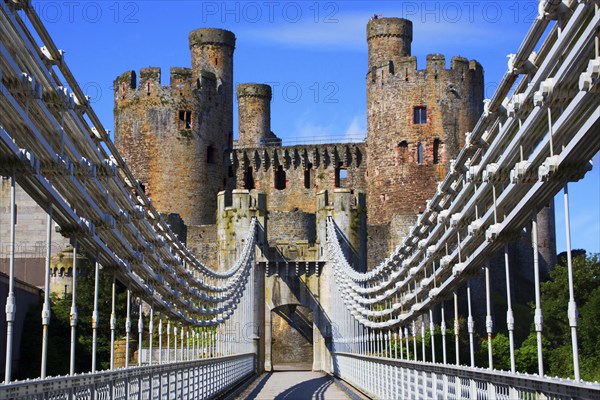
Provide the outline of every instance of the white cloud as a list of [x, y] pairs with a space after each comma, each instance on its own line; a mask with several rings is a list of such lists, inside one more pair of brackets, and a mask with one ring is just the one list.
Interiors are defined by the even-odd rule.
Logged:
[[[338, 49], [358, 51], [364, 51], [366, 47], [366, 25], [373, 14], [369, 12], [353, 12], [336, 14], [336, 22], [326, 23], [322, 21], [316, 22], [310, 18], [306, 18], [296, 23], [281, 23], [263, 26], [253, 26], [247, 29], [240, 29], [240, 37], [245, 37], [251, 40], [293, 46], [309, 47], [316, 51], [330, 50], [334, 47]], [[443, 50], [443, 47], [469, 43], [469, 46], [488, 45], [490, 40], [497, 40], [501, 37], [503, 41], [522, 38], [521, 34], [508, 29], [505, 23], [487, 23], [483, 21], [472, 21], [466, 18], [456, 21], [439, 20], [428, 18], [413, 18], [413, 44], [419, 46], [424, 45], [432, 51]], [[383, 17], [401, 16], [391, 11]]]

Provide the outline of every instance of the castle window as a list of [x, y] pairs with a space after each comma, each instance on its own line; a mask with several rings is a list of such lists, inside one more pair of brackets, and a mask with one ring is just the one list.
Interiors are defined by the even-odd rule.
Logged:
[[275, 172], [275, 189], [280, 190], [282, 190], [286, 189], [286, 173], [282, 166], [280, 164]]
[[252, 167], [248, 167], [245, 172], [244, 177], [244, 189], [248, 190], [252, 190], [255, 189], [255, 185]]
[[408, 151], [408, 143], [405, 139], [398, 144], [398, 149], [399, 149], [398, 153], [400, 163], [404, 163], [407, 161]]
[[427, 122], [427, 108], [424, 106], [416, 106], [418, 107], [414, 107], [414, 115], [413, 120], [414, 124], [426, 124]]
[[206, 162], [209, 164], [216, 164], [217, 155], [216, 148], [213, 146], [208, 146], [207, 149], [207, 155]]
[[394, 64], [392, 60], [390, 60], [388, 64], [389, 73], [393, 75], [395, 74], [395, 69]]
[[347, 178], [347, 170], [343, 165], [341, 162], [338, 167], [335, 171], [335, 186], [336, 188], [340, 188], [345, 186], [344, 184]]
[[179, 111], [178, 128], [180, 130], [191, 130], [192, 126], [191, 119], [191, 111]]
[[310, 189], [311, 187], [311, 180], [312, 164], [308, 163], [304, 172], [304, 185], [305, 189]]
[[147, 94], [149, 97], [150, 93], [151, 85], [149, 81], [147, 84]]
[[423, 147], [421, 143], [418, 143], [417, 148], [417, 156], [418, 164], [421, 165], [423, 164]]
[[439, 162], [439, 155], [440, 139], [435, 138], [433, 144], [433, 164], [438, 164]]

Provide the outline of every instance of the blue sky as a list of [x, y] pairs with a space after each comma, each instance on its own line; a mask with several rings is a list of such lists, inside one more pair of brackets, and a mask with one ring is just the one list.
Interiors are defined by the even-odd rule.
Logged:
[[[366, 23], [373, 14], [411, 19], [414, 23], [413, 50], [421, 69], [428, 53], [442, 53], [449, 60], [454, 54], [478, 60], [485, 68], [486, 96], [490, 98], [506, 69], [507, 55], [516, 51], [537, 12], [537, 0], [509, 1], [246, 1], [59, 1], [46, 0], [32, 2], [60, 49], [66, 50], [66, 60], [83, 88], [93, 99], [95, 109], [109, 130], [113, 127], [113, 105], [112, 82], [121, 73], [150, 66], [163, 68], [163, 84], [167, 83], [170, 66], [186, 67], [190, 65], [188, 32], [201, 27], [217, 27], [233, 31], [237, 38], [234, 62], [235, 83], [269, 83], [273, 86], [272, 129], [286, 143], [320, 141], [337, 139], [360, 140], [366, 135], [366, 101], [365, 78], [367, 67]], [[594, 169], [582, 181], [570, 185], [573, 247], [600, 253], [600, 156], [596, 155]], [[557, 251], [565, 250], [564, 217], [562, 195], [556, 198]]]

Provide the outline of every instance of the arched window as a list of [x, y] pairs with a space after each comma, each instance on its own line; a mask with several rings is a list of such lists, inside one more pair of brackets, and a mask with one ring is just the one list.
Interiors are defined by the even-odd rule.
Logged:
[[433, 164], [438, 164], [439, 162], [439, 155], [440, 139], [435, 138], [433, 144]]
[[280, 164], [275, 172], [275, 189], [280, 190], [282, 190], [286, 189], [286, 173], [282, 166]]
[[423, 147], [421, 143], [418, 143], [417, 148], [417, 156], [418, 164], [421, 165], [423, 164]]

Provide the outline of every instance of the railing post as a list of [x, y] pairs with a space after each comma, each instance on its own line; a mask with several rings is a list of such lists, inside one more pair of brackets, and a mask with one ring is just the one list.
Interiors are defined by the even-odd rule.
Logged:
[[426, 359], [426, 346], [425, 341], [426, 343], [425, 336], [425, 331], [426, 333], [425, 325], [425, 321], [424, 314], [422, 314], [421, 317], [421, 337], [422, 341], [421, 345], [422, 355], [422, 361], [424, 362], [428, 361]]
[[442, 301], [441, 304], [441, 322], [440, 326], [442, 338], [442, 346], [443, 364], [446, 365], [447, 363], [447, 357], [446, 336], [446, 329], [447, 329], [445, 320], [444, 309], [444, 301]]
[[510, 279], [509, 258], [508, 245], [507, 242], [504, 246], [505, 269], [506, 279], [507, 301], [507, 326], [509, 335], [510, 355], [511, 368], [511, 372], [515, 373], [516, 371], [515, 361], [514, 340], [514, 318], [511, 299]]
[[159, 344], [159, 358], [158, 363], [160, 366], [163, 362], [163, 316], [161, 311], [158, 328]]
[[171, 339], [170, 341], [171, 327], [171, 323], [170, 319], [167, 319], [167, 360], [166, 360], [168, 364], [170, 361], [170, 345]]
[[535, 305], [534, 322], [537, 338], [538, 376], [543, 377], [544, 375], [544, 368], [542, 348], [542, 329], [543, 319], [541, 305], [540, 283], [539, 264], [538, 239], [537, 222], [537, 210], [534, 208], [532, 222], [532, 247], [533, 251], [534, 273], [535, 297]]
[[178, 336], [178, 329], [177, 324], [174, 324], [173, 328], [174, 336], [174, 362], [177, 362], [178, 360], [177, 348]]
[[468, 314], [468, 318], [467, 325], [469, 336], [469, 347], [470, 361], [471, 367], [475, 367], [474, 343], [474, 323], [472, 314], [471, 297], [471, 280], [469, 279], [467, 283], [467, 292]]
[[42, 379], [46, 378], [47, 368], [48, 336], [48, 330], [51, 318], [50, 297], [51, 253], [52, 246], [51, 242], [53, 225], [52, 214], [52, 205], [48, 205], [47, 218], [46, 252], [45, 267], [44, 299], [42, 314], [42, 327], [43, 331], [42, 336], [41, 371], [40, 377]]
[[110, 328], [111, 332], [110, 363], [110, 369], [112, 370], [114, 369], [115, 355], [114, 349], [115, 343], [115, 332], [117, 323], [115, 307], [116, 297], [116, 276], [113, 272], [112, 289], [111, 303], [111, 307]]
[[131, 290], [128, 289], [127, 292], [126, 316], [126, 321], [125, 325], [126, 335], [125, 368], [129, 368], [129, 360], [130, 342], [131, 320]]
[[569, 294], [568, 313], [569, 323], [571, 331], [574, 377], [576, 381], [580, 381], [579, 355], [578, 350], [578, 338], [577, 334], [578, 318], [578, 313], [577, 306], [574, 295], [574, 286], [572, 260], [571, 245], [570, 222], [568, 183], [564, 184], [564, 205], [565, 215], [566, 237], [567, 254], [568, 274]]
[[454, 324], [455, 346], [455, 363], [457, 366], [460, 365], [460, 358], [459, 337], [459, 331], [460, 325], [459, 327], [458, 310], [458, 296], [456, 290], [453, 291], [454, 303]]
[[9, 273], [9, 289], [5, 308], [7, 328], [5, 371], [5, 378], [4, 383], [7, 384], [11, 382], [12, 366], [13, 341], [14, 329], [13, 325], [15, 320], [16, 309], [14, 289], [15, 250], [16, 206], [15, 196], [16, 190], [15, 186], [16, 184], [15, 173], [13, 172], [11, 176], [11, 186], [10, 199], [11, 197], [10, 212], [11, 217], [10, 224], [10, 250]]
[[413, 318], [412, 325], [412, 329], [413, 345], [413, 349], [414, 361], [418, 361], [417, 343], [416, 340], [416, 323], [414, 319]]
[[138, 366], [142, 366], [142, 351], [143, 329], [143, 303], [141, 298], [138, 299], [139, 303], [139, 307], [138, 326]]
[[436, 363], [435, 346], [435, 328], [433, 320], [433, 311], [430, 307], [429, 311], [430, 321], [430, 327], [431, 345], [432, 363]]
[[92, 331], [93, 335], [92, 340], [92, 373], [96, 373], [97, 349], [97, 331], [99, 318], [98, 311], [98, 303], [99, 281], [99, 270], [100, 264], [96, 259], [95, 265], [94, 286], [94, 307], [92, 315]]
[[149, 365], [152, 366], [153, 364], [153, 346], [154, 324], [154, 304], [151, 304], [150, 310], [149, 327]]
[[491, 314], [491, 295], [490, 276], [490, 272], [489, 261], [487, 261], [485, 265], [485, 274], [486, 296], [486, 326], [488, 349], [488, 368], [493, 371], [493, 349], [492, 344], [493, 336], [492, 338], [493, 328], [493, 322]]
[[76, 337], [77, 315], [76, 300], [77, 278], [77, 268], [78, 242], [77, 238], [73, 238], [73, 253], [72, 276], [72, 302], [70, 312], [71, 341], [70, 356], [70, 374], [71, 376], [75, 374], [75, 368], [76, 344], [77, 340]]

